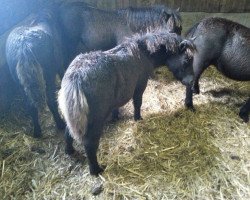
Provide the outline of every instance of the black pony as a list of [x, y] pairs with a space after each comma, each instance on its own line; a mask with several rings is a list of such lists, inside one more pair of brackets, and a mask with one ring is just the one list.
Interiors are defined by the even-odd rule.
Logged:
[[153, 5], [155, 6], [145, 7], [141, 7], [137, 8], [131, 7], [117, 10], [118, 14], [124, 17], [129, 28], [135, 33], [142, 32], [146, 32], [149, 27], [154, 28], [164, 28], [168, 29], [169, 32], [173, 32], [178, 34], [179, 36], [181, 33], [182, 28], [181, 23], [181, 18], [179, 12], [179, 10], [174, 10], [162, 5]]
[[24, 25], [18, 27], [12, 30], [7, 38], [6, 47], [6, 56], [9, 69], [14, 80], [20, 87], [26, 98], [26, 101], [29, 114], [31, 115], [34, 127], [34, 137], [41, 137], [41, 128], [39, 123], [38, 110], [44, 105], [44, 101], [46, 98], [49, 109], [52, 113], [57, 126], [59, 129], [63, 129], [65, 125], [58, 112], [58, 108], [56, 100], [56, 92], [55, 77], [58, 72], [62, 78], [64, 62], [63, 56], [63, 47], [60, 34], [59, 35], [56, 19], [53, 13], [53, 11], [45, 9], [38, 14], [32, 17], [32, 19]]
[[[194, 80], [193, 91], [188, 88], [187, 89], [186, 105], [189, 107], [193, 107], [192, 98], [192, 93], [199, 93], [199, 79], [201, 75], [205, 69], [212, 65], [216, 66], [217, 69], [227, 77], [235, 80], [242, 81], [250, 81], [250, 29], [242, 25], [232, 21], [225, 19], [212, 17], [204, 19], [192, 27], [186, 34], [188, 38], [193, 38], [197, 50], [194, 54], [193, 63], [194, 76]], [[246, 122], [249, 121], [250, 103], [250, 97], [245, 104], [240, 110], [239, 116]]]
[[178, 11], [172, 10], [164, 6], [155, 6], [140, 8], [130, 8], [113, 11], [107, 11], [96, 8], [82, 2], [75, 2], [69, 3], [62, 4], [59, 8], [59, 16], [62, 26], [64, 35], [66, 39], [70, 53], [69, 61], [71, 61], [74, 57], [80, 53], [88, 52], [92, 50], [107, 50], [117, 45], [126, 37], [130, 36], [136, 32], [145, 32], [149, 28], [168, 28], [168, 31], [175, 32], [180, 35], [181, 29], [181, 19]]
[[90, 173], [96, 175], [104, 170], [98, 165], [96, 154], [106, 117], [114, 110], [127, 103], [132, 97], [134, 106], [134, 119], [138, 120], [142, 119], [140, 110], [142, 103], [142, 96], [147, 84], [148, 79], [155, 68], [166, 64], [167, 59], [169, 68], [173, 73], [177, 79], [181, 80], [184, 84], [191, 85], [193, 76], [192, 65], [192, 55], [189, 55], [193, 49], [193, 45], [188, 41], [183, 41], [177, 34], [158, 30], [155, 32], [150, 32], [146, 34], [140, 35], [139, 34], [115, 47], [107, 51], [96, 51], [78, 55], [72, 62], [64, 75], [58, 97], [59, 106], [65, 119], [67, 124], [66, 135], [66, 153], [72, 154], [74, 150], [72, 137], [78, 141], [83, 143], [88, 160], [90, 169]]
[[162, 5], [153, 5], [155, 6], [145, 7], [131, 7], [117, 10], [117, 13], [125, 18], [127, 24], [134, 33], [139, 32], [145, 32], [147, 31], [149, 27], [154, 28], [166, 28], [170, 31], [179, 34], [177, 35], [181, 35], [182, 27], [181, 23], [182, 21], [179, 13], [179, 9], [175, 10], [174, 10]]

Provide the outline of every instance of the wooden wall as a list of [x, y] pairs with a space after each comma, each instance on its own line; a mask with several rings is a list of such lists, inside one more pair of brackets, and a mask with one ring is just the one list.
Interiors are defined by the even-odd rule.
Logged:
[[164, 4], [169, 6], [173, 8], [179, 8], [183, 12], [212, 12], [216, 13], [221, 12], [250, 12], [250, 0], [86, 0], [86, 3], [87, 2], [102, 8], [108, 9], [112, 8], [112, 9], [125, 7], [132, 6], [142, 6], [156, 4]]

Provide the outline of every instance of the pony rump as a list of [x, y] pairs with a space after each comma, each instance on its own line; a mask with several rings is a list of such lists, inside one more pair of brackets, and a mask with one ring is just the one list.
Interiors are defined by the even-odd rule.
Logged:
[[50, 13], [54, 14], [48, 10], [43, 10], [37, 14], [34, 14], [27, 22], [20, 26], [13, 29], [10, 33], [6, 41], [6, 59], [12, 78], [20, 88], [25, 95], [24, 96], [27, 103], [27, 111], [32, 119], [34, 130], [34, 137], [41, 137], [41, 127], [39, 121], [39, 109], [43, 108], [45, 104], [45, 99], [48, 106], [59, 129], [63, 129], [65, 125], [58, 112], [58, 108], [55, 95], [56, 95], [56, 87], [55, 83], [56, 79], [56, 75], [63, 71], [62, 67], [64, 66], [64, 47], [61, 35], [60, 35], [56, 20]]
[[71, 82], [63, 81], [66, 79], [63, 79], [60, 90], [58, 93], [58, 101], [59, 107], [64, 117], [68, 127], [70, 133], [73, 138], [80, 143], [82, 143], [83, 139], [84, 136], [87, 129], [88, 120], [87, 117], [89, 110], [87, 100], [85, 95], [81, 89], [81, 82], [80, 78], [74, 77], [74, 78]]
[[19, 61], [17, 62], [16, 71], [17, 76], [20, 83], [23, 87], [25, 93], [30, 100], [32, 105], [36, 107], [43, 107], [45, 103], [45, 81], [43, 75], [43, 71], [41, 66], [34, 55], [29, 45], [25, 43], [22, 44], [22, 49], [21, 49]]

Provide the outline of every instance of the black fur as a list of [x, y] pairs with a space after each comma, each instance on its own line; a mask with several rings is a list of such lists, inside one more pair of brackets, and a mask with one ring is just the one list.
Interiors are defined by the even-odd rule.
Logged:
[[88, 52], [92, 50], [107, 50], [115, 46], [123, 41], [125, 37], [128, 37], [137, 32], [145, 32], [150, 28], [165, 28], [170, 27], [168, 31], [175, 32], [180, 34], [181, 30], [181, 19], [178, 11], [172, 10], [164, 6], [154, 6], [142, 8], [130, 8], [113, 11], [107, 11], [95, 8], [85, 3], [79, 2], [75, 2], [71, 3], [66, 3], [59, 7], [59, 15], [63, 30], [70, 53], [70, 60], [80, 53]]
[[[186, 35], [189, 38], [193, 38], [197, 50], [194, 54], [193, 66], [194, 74], [194, 81], [193, 90], [187, 89], [186, 105], [189, 107], [193, 107], [192, 96], [192, 92], [199, 93], [199, 79], [205, 69], [212, 65], [216, 66], [219, 71], [227, 77], [235, 80], [242, 81], [249, 81], [250, 79], [250, 29], [242, 25], [232, 21], [222, 18], [212, 17], [204, 19], [195, 25], [190, 29]], [[241, 109], [239, 115], [245, 122], [249, 121], [250, 99], [248, 99], [245, 105]]]
[[141, 35], [137, 35], [112, 49], [107, 51], [97, 51], [78, 55], [72, 62], [67, 70], [63, 79], [59, 93], [58, 101], [69, 130], [66, 130], [66, 152], [70, 154], [73, 152], [72, 139], [70, 135], [77, 140], [83, 142], [87, 156], [90, 169], [90, 173], [96, 175], [104, 170], [98, 164], [96, 155], [105, 120], [111, 111], [115, 110], [127, 103], [132, 97], [134, 105], [134, 119], [138, 120], [142, 119], [140, 111], [142, 100], [142, 96], [147, 84], [148, 79], [155, 67], [165, 65], [167, 59], [169, 68], [179, 80], [190, 80], [185, 83], [191, 85], [192, 77], [192, 71], [185, 71], [191, 68], [186, 65], [191, 65], [192, 61], [187, 52], [188, 42], [185, 49], [179, 50], [179, 45], [181, 41], [180, 37], [174, 33], [167, 33], [159, 30]]
[[57, 127], [61, 129], [65, 127], [65, 124], [59, 116], [56, 99], [56, 94], [55, 77], [58, 72], [62, 77], [64, 69], [63, 70], [64, 63], [63, 48], [60, 33], [59, 35], [57, 24], [55, 17], [51, 11], [46, 9], [36, 15], [27, 23], [12, 30], [7, 38], [6, 47], [6, 56], [9, 69], [14, 80], [20, 87], [23, 92], [26, 99], [29, 114], [31, 115], [34, 126], [34, 137], [41, 137], [41, 129], [38, 117], [38, 109], [42, 108], [46, 98], [48, 106], [54, 117]]

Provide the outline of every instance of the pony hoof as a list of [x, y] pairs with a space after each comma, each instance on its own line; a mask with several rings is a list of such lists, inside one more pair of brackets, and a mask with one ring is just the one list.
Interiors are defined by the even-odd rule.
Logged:
[[111, 122], [115, 122], [119, 121], [120, 118], [118, 116], [116, 117], [112, 117]]
[[64, 130], [66, 126], [65, 122], [62, 121], [56, 124], [58, 129], [60, 130]]
[[185, 103], [185, 107], [189, 110], [193, 111], [194, 113], [196, 111], [195, 108], [192, 103]]
[[137, 121], [143, 120], [144, 119], [140, 116], [141, 117], [134, 117], [134, 120]]
[[96, 166], [98, 167], [90, 167], [90, 174], [96, 176], [97, 176], [103, 172], [104, 172], [105, 166], [99, 167], [101, 166]]
[[249, 122], [249, 118], [248, 114], [240, 113], [239, 114], [240, 118], [246, 123]]
[[193, 87], [192, 90], [194, 94], [200, 94], [200, 89], [198, 88]]
[[69, 155], [73, 155], [75, 153], [75, 149], [73, 148], [66, 148], [65, 151], [66, 154]]
[[34, 130], [33, 137], [36, 138], [41, 138], [42, 136], [41, 132], [41, 128], [36, 129], [38, 130]]
[[194, 106], [192, 106], [188, 108], [190, 111], [195, 112], [196, 110]]
[[35, 133], [34, 132], [33, 137], [38, 139], [42, 137], [42, 135], [40, 134]]

